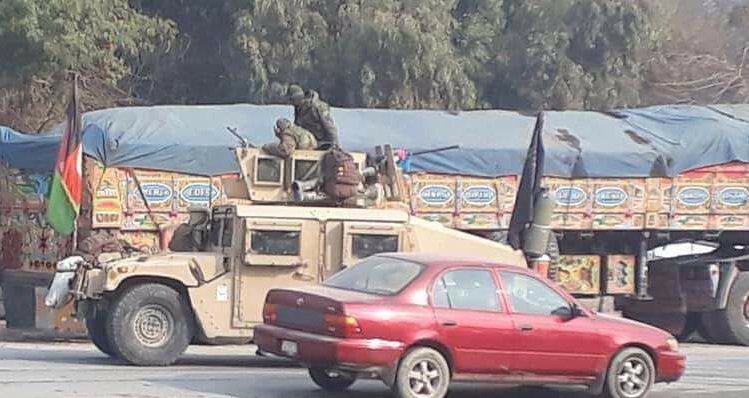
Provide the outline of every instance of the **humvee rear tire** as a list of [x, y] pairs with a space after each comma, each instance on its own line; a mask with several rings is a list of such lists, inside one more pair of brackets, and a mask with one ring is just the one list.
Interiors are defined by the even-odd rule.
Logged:
[[117, 356], [110, 343], [106, 331], [106, 314], [102, 314], [97, 312], [94, 316], [86, 317], [85, 322], [89, 337], [94, 345], [103, 353], [111, 357], [116, 358]]
[[112, 347], [117, 356], [135, 365], [144, 366], [165, 366], [174, 363], [187, 348], [194, 334], [193, 321], [189, 305], [184, 297], [173, 288], [160, 284], [148, 283], [134, 286], [126, 290], [111, 302], [106, 330]]
[[714, 342], [726, 344], [735, 344], [749, 346], [749, 272], [741, 272], [733, 284], [729, 293], [727, 304], [725, 309], [706, 313], [703, 317], [703, 322]]

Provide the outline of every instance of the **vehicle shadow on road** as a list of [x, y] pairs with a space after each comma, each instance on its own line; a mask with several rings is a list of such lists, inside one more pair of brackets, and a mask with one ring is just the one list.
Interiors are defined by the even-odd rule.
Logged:
[[[201, 394], [243, 398], [284, 398], [288, 397], [303, 398], [391, 398], [392, 396], [388, 388], [378, 381], [359, 381], [350, 390], [340, 393], [332, 393], [321, 390], [308, 380], [305, 373], [300, 373], [292, 376], [285, 374], [274, 375], [270, 374], [256, 375], [241, 382], [224, 383], [220, 382], [202, 383], [196, 381], [188, 383], [166, 379], [150, 379], [148, 382], [188, 391], [192, 394]], [[541, 388], [510, 388], [483, 384], [479, 385], [471, 384], [457, 384], [451, 387], [448, 398], [485, 398], [489, 397], [514, 398], [582, 398], [591, 396], [579, 391], [564, 391]], [[193, 375], [194, 379], [201, 379], [200, 375]], [[206, 378], [211, 376], [206, 374]]]
[[[268, 368], [299, 368], [299, 366], [289, 361], [283, 359], [257, 356], [250, 352], [244, 354], [185, 354], [172, 366], [185, 367], [217, 367]], [[36, 347], [33, 351], [33, 355], [29, 355], [29, 349], [4, 348], [4, 353], [10, 357], [23, 356], [25, 361], [82, 365], [93, 365], [130, 366], [126, 361], [108, 356], [98, 351], [93, 350], [83, 353], [76, 351], [76, 355], [68, 355], [68, 351], [60, 351], [53, 344], [48, 347]]]

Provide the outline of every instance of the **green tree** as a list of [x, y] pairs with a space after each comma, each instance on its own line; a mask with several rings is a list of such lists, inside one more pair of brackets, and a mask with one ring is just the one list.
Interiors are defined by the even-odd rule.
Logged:
[[90, 70], [102, 73], [104, 77], [117, 81], [128, 73], [130, 63], [137, 62], [139, 55], [154, 51], [158, 45], [168, 40], [173, 33], [173, 25], [166, 21], [148, 17], [133, 10], [126, 0], [3, 0], [0, 4], [0, 51], [3, 55], [0, 59], [0, 84], [4, 86], [25, 81], [34, 77], [48, 75], [63, 69], [80, 70]]
[[173, 24], [161, 19], [148, 17], [131, 8], [127, 0], [2, 0], [0, 4], [0, 70], [0, 122], [31, 131], [43, 128], [55, 120], [60, 120], [69, 86], [64, 83], [68, 76], [66, 72], [77, 72], [82, 76], [84, 105], [93, 108], [116, 105], [120, 100], [129, 98], [127, 87], [118, 87], [117, 83], [137, 68], [144, 56], [161, 48], [166, 48], [174, 34]]
[[475, 102], [475, 87], [466, 74], [450, 40], [452, 2], [438, 0], [379, 0], [363, 1], [343, 0], [338, 2], [307, 0], [259, 0], [253, 9], [242, 13], [237, 24], [237, 42], [246, 58], [246, 88], [248, 98], [263, 101], [278, 100], [288, 84], [296, 82], [320, 90], [335, 104], [349, 106], [392, 107], [400, 108], [413, 107], [472, 107]]

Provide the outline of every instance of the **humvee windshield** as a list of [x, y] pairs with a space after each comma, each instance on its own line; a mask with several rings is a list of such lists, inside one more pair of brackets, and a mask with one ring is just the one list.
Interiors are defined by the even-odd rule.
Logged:
[[351, 290], [380, 295], [395, 295], [404, 289], [424, 270], [421, 264], [390, 257], [370, 257], [336, 274], [323, 283], [326, 286], [347, 290]]

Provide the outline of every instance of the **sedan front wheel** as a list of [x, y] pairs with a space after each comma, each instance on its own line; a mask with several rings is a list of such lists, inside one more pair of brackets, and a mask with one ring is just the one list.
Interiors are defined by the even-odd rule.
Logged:
[[644, 398], [650, 391], [654, 383], [656, 374], [653, 361], [649, 354], [643, 350], [638, 348], [626, 348], [618, 353], [611, 362], [608, 369], [604, 396], [608, 398]]

